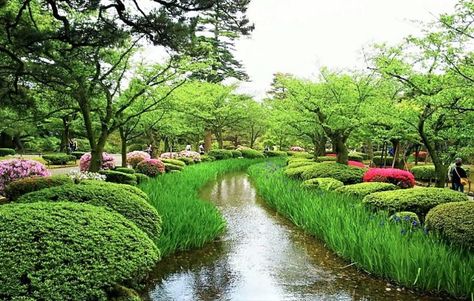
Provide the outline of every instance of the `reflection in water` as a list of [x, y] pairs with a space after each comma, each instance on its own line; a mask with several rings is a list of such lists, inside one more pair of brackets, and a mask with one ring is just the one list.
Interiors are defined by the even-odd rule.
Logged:
[[228, 223], [228, 231], [220, 241], [208, 245], [204, 249], [181, 253], [165, 259], [158, 264], [148, 287], [145, 299], [154, 300], [438, 300], [433, 297], [425, 297], [394, 287], [390, 287], [383, 281], [373, 279], [358, 271], [326, 249], [323, 244], [296, 228], [272, 210], [268, 209], [258, 197], [246, 174], [238, 173], [227, 175], [206, 186], [200, 196], [215, 203], [220, 209]]

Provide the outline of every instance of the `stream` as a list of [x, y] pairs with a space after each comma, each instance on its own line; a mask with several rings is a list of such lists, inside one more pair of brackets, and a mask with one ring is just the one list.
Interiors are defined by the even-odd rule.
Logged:
[[218, 206], [228, 223], [227, 231], [219, 241], [209, 244], [202, 249], [179, 253], [163, 259], [157, 266], [146, 289], [145, 299], [150, 301], [167, 300], [328, 300], [446, 300], [446, 298], [427, 296], [391, 285], [385, 281], [371, 277], [367, 274], [358, 270], [326, 248], [323, 243], [302, 231], [267, 206], [258, 196], [247, 174], [242, 172], [228, 174], [205, 186], [200, 193], [201, 198], [212, 202]]

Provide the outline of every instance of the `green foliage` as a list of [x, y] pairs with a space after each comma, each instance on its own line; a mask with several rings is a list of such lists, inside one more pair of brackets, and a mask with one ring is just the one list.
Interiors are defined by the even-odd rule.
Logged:
[[74, 162], [76, 159], [76, 157], [72, 155], [64, 154], [51, 154], [47, 155], [43, 155], [42, 157], [48, 164], [55, 165], [65, 165], [69, 162]]
[[344, 185], [341, 181], [331, 178], [313, 178], [315, 179], [310, 179], [303, 182], [301, 186], [305, 188], [309, 188], [318, 189], [329, 191], [335, 190], [339, 188], [344, 186]]
[[414, 188], [412, 189], [396, 190], [390, 191], [378, 192], [368, 195], [363, 199], [363, 203], [368, 207], [375, 210], [385, 210], [392, 214], [402, 211], [410, 211], [416, 213], [422, 220], [430, 209], [444, 203], [466, 201], [468, 200], [467, 196], [462, 193], [448, 189], [440, 188]]
[[75, 152], [71, 152], [71, 155], [75, 157], [76, 159], [80, 159], [86, 152], [80, 151], [73, 151]]
[[135, 175], [134, 174], [126, 173], [115, 170], [100, 170], [99, 173], [106, 176], [106, 181], [109, 182], [122, 184], [133, 185], [137, 185], [137, 179]]
[[318, 163], [311, 160], [305, 160], [303, 161], [291, 161], [287, 166], [288, 169], [293, 168], [295, 168], [303, 166], [308, 166], [313, 165]]
[[144, 183], [150, 179], [147, 175], [140, 173], [136, 173], [134, 174], [137, 180], [137, 183], [140, 184]]
[[229, 159], [233, 157], [233, 153], [229, 150], [221, 149], [217, 149], [209, 151], [208, 155], [213, 157], [217, 160]]
[[411, 228], [416, 227], [421, 225], [420, 220], [417, 214], [413, 212], [407, 211], [403, 211], [401, 212], [397, 212], [391, 216], [390, 216], [389, 220], [392, 222], [396, 223], [400, 223]]
[[77, 204], [66, 202], [50, 203], [38, 202], [33, 204], [11, 204], [0, 206], [0, 252], [2, 256], [2, 263], [0, 267], [0, 295], [6, 300], [43, 300], [47, 301], [60, 300], [108, 300], [107, 292], [113, 285], [139, 281], [154, 267], [160, 256], [159, 250], [150, 239], [131, 222], [119, 214], [102, 208], [85, 204]]
[[263, 153], [259, 151], [251, 149], [243, 149], [239, 151], [242, 153], [242, 157], [252, 159], [260, 159], [265, 157]]
[[332, 156], [321, 156], [317, 158], [317, 161], [320, 162], [334, 162], [338, 159], [336, 157]]
[[249, 169], [250, 176], [259, 193], [270, 206], [307, 232], [323, 241], [325, 245], [347, 261], [353, 263], [360, 269], [403, 286], [431, 292], [445, 292], [458, 297], [469, 297], [474, 290], [472, 279], [474, 272], [474, 258], [459, 250], [441, 243], [436, 238], [421, 231], [414, 231], [403, 235], [401, 225], [387, 222], [386, 214], [373, 214], [362, 206], [353, 206], [359, 199], [343, 194], [318, 190], [301, 189], [301, 182], [288, 179], [274, 166], [267, 164], [252, 165]]
[[305, 163], [304, 165], [296, 167], [287, 167], [284, 172], [285, 175], [291, 178], [296, 179], [301, 179], [303, 174], [304, 173], [312, 169], [315, 165], [315, 163], [307, 164]]
[[284, 157], [288, 156], [288, 153], [284, 151], [266, 151], [265, 154], [267, 157]]
[[242, 155], [241, 151], [237, 150], [231, 150], [231, 151], [233, 158], [238, 158], [242, 157]]
[[336, 163], [328, 162], [324, 162], [326, 163], [321, 163], [310, 166], [307, 170], [302, 173], [302, 178], [307, 180], [314, 178], [333, 178], [338, 180], [346, 184], [353, 184], [362, 182], [362, 178], [364, 174], [364, 169], [359, 168]]
[[411, 172], [412, 172], [416, 180], [429, 181], [434, 180], [437, 178], [435, 170], [435, 167], [432, 165], [418, 165], [420, 166], [415, 166], [411, 168]]
[[187, 166], [185, 165], [187, 164], [182, 161], [175, 159], [160, 159], [163, 163], [167, 163], [183, 167]]
[[178, 158], [178, 160], [183, 162], [187, 165], [191, 165], [195, 164], [194, 160], [191, 158], [185, 157], [182, 157]]
[[[392, 165], [394, 158], [390, 156], [382, 158], [378, 156], [374, 156], [373, 160], [372, 160], [375, 165], [378, 166], [392, 166]], [[395, 167], [398, 168], [399, 168], [401, 164], [400, 161], [396, 161], [395, 163]]]
[[201, 162], [212, 162], [216, 160], [216, 158], [212, 156], [206, 155], [201, 155]]
[[338, 192], [361, 198], [365, 197], [365, 196], [375, 192], [394, 190], [399, 189], [399, 187], [395, 185], [390, 183], [376, 182], [366, 182], [357, 184], [347, 185], [337, 189], [336, 192]]
[[60, 175], [54, 175], [56, 176], [44, 177], [33, 177], [20, 179], [12, 182], [6, 186], [5, 191], [5, 195], [8, 200], [13, 201], [17, 200], [21, 196], [27, 193], [40, 190], [46, 188], [68, 184], [73, 184], [73, 182], [68, 176]]
[[354, 161], [363, 162], [364, 158], [362, 154], [356, 153], [349, 153], [348, 158], [350, 160]]
[[161, 228], [161, 219], [157, 211], [144, 199], [138, 195], [121, 188], [129, 185], [116, 186], [117, 185], [97, 185], [89, 183], [85, 185], [81, 184], [77, 185], [66, 185], [49, 188], [23, 195], [16, 201], [21, 203], [46, 202], [60, 202], [65, 201], [81, 203], [85, 203], [110, 209], [116, 211], [133, 222], [153, 240], [157, 240], [160, 234]]
[[0, 148], [0, 157], [5, 156], [11, 155], [15, 155], [16, 153], [17, 152], [13, 149], [9, 148]]
[[181, 171], [185, 168], [183, 166], [171, 164], [172, 163], [164, 163], [166, 172], [175, 171]]
[[[112, 188], [110, 189], [117, 189], [126, 191], [133, 194], [137, 195], [148, 202], [149, 198], [147, 194], [139, 188], [135, 186], [123, 184], [109, 182], [93, 180], [83, 180], [78, 184], [83, 185], [104, 186], [105, 188], [110, 187]], [[135, 177], [138, 174], [140, 173], [135, 173]]]
[[465, 202], [456, 202], [439, 205], [430, 210], [426, 217], [426, 225], [427, 229], [432, 230], [438, 233], [449, 242], [474, 250], [474, 202], [470, 201]]
[[135, 174], [135, 170], [132, 168], [122, 167], [118, 167], [114, 169], [114, 171], [130, 174]]
[[292, 157], [305, 158], [309, 159], [313, 159], [314, 157], [313, 155], [306, 152], [298, 152], [288, 151], [287, 154]]

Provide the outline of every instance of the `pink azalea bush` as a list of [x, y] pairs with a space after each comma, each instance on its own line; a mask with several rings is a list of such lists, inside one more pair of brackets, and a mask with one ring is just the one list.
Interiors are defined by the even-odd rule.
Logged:
[[151, 159], [150, 155], [146, 152], [142, 151], [133, 151], [128, 153], [127, 153], [126, 157], [127, 159], [127, 163], [133, 167], [134, 168], [142, 161], [146, 159]]
[[201, 156], [198, 152], [192, 151], [183, 151], [179, 153], [179, 157], [184, 157], [193, 159], [193, 161], [198, 162], [202, 161], [201, 160]]
[[[101, 169], [113, 169], [115, 166], [115, 158], [107, 153], [103, 152], [102, 155], [102, 162]], [[88, 171], [90, 166], [91, 157], [91, 153], [89, 152], [83, 155], [80, 159], [80, 170], [83, 171]]]
[[161, 160], [157, 159], [146, 159], [137, 164], [136, 171], [151, 177], [155, 177], [165, 172], [165, 166], [163, 162]]
[[356, 161], [349, 160], [348, 163], [349, 166], [352, 166], [361, 168], [365, 168], [365, 165], [363, 163]]
[[290, 148], [290, 151], [299, 152], [303, 152], [306, 150], [303, 148], [298, 146], [294, 146]]
[[36, 161], [31, 160], [19, 159], [11, 159], [9, 160], [0, 161], [0, 194], [3, 194], [6, 185], [16, 180], [36, 176], [40, 176], [42, 177], [51, 175], [50, 173], [44, 165]]
[[175, 152], [165, 152], [160, 155], [160, 158], [165, 159], [175, 159], [179, 158], [179, 153]]
[[363, 179], [364, 182], [385, 182], [394, 184], [402, 188], [412, 188], [415, 184], [415, 178], [411, 172], [399, 169], [391, 168], [371, 168], [364, 174]]

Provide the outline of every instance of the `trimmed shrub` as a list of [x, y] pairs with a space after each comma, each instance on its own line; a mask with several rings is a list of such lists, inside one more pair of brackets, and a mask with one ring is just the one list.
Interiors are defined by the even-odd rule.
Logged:
[[242, 157], [242, 155], [241, 151], [237, 150], [231, 150], [231, 151], [233, 158], [238, 158]]
[[300, 161], [292, 162], [287, 165], [287, 168], [294, 168], [304, 166], [308, 166], [316, 164], [318, 164], [318, 163], [311, 160], [307, 160], [303, 161]]
[[86, 152], [78, 151], [73, 151], [75, 152], [71, 152], [71, 155], [75, 157], [76, 159], [80, 159]]
[[389, 220], [392, 222], [396, 223], [400, 223], [405, 226], [409, 226], [410, 228], [417, 227], [421, 225], [420, 220], [417, 214], [413, 212], [407, 211], [401, 211], [403, 212], [398, 212], [390, 216]]
[[284, 157], [288, 156], [287, 152], [281, 151], [269, 151], [265, 152], [265, 154], [267, 157]]
[[295, 179], [302, 179], [302, 177], [303, 173], [311, 169], [313, 166], [317, 164], [318, 163], [316, 163], [309, 165], [305, 165], [297, 167], [290, 167], [292, 168], [287, 167], [284, 171], [284, 174], [289, 177]]
[[117, 167], [113, 170], [115, 171], [129, 174], [135, 174], [135, 170], [133, 168], [121, 167]]
[[81, 203], [85, 203], [110, 209], [119, 213], [133, 222], [143, 231], [148, 234], [151, 239], [155, 241], [158, 239], [161, 229], [161, 219], [156, 209], [140, 196], [122, 188], [126, 186], [133, 187], [128, 185], [117, 186], [100, 184], [98, 185], [90, 183], [86, 185], [66, 185], [49, 188], [23, 195], [17, 201], [21, 203], [31, 203], [40, 201], [65, 202], [67, 201]]
[[151, 159], [151, 155], [146, 152], [142, 151], [134, 151], [127, 153], [126, 157], [127, 163], [133, 167], [134, 168], [136, 168], [137, 165], [144, 160], [149, 159]]
[[191, 158], [185, 157], [179, 157], [178, 160], [181, 161], [187, 165], [192, 165], [196, 162]]
[[368, 195], [363, 199], [363, 203], [368, 207], [375, 210], [383, 210], [387, 211], [391, 214], [402, 211], [410, 211], [416, 213], [422, 220], [430, 209], [444, 203], [467, 201], [468, 197], [462, 193], [448, 189], [440, 188], [417, 188], [415, 189], [410, 189], [378, 192]]
[[176, 165], [169, 163], [164, 163], [165, 167], [165, 171], [167, 172], [174, 171], [182, 171], [183, 169], [183, 167], [182, 166]]
[[[102, 162], [101, 169], [113, 169], [115, 166], [115, 161], [114, 157], [104, 152], [102, 154]], [[83, 171], [88, 171], [89, 169], [91, 158], [91, 153], [89, 152], [83, 155], [80, 159], [80, 170]]]
[[[86, 180], [81, 182], [78, 184], [85, 185], [92, 185], [99, 186], [112, 187], [112, 189], [120, 189], [136, 195], [148, 202], [149, 198], [147, 194], [139, 188], [135, 186], [110, 182], [91, 180]], [[138, 173], [134, 174], [137, 175]]]
[[209, 151], [209, 155], [214, 157], [216, 160], [220, 160], [229, 159], [233, 157], [233, 155], [231, 151], [230, 150], [220, 149], [217, 149]]
[[137, 165], [136, 170], [138, 172], [146, 175], [151, 177], [155, 177], [165, 172], [165, 166], [161, 160], [157, 159], [147, 159], [142, 161]]
[[159, 259], [160, 255], [159, 251], [153, 242], [131, 222], [119, 214], [102, 208], [85, 204], [76, 204], [67, 202], [51, 203], [38, 202], [33, 204], [11, 204], [0, 206], [0, 254], [2, 254], [2, 263], [0, 267], [0, 296], [5, 300], [108, 300], [107, 293], [113, 285], [144, 279]]
[[348, 159], [352, 161], [363, 162], [364, 159], [362, 155], [357, 153], [349, 153], [348, 155]]
[[364, 174], [363, 179], [364, 182], [383, 182], [395, 184], [401, 188], [412, 188], [415, 184], [415, 179], [412, 173], [408, 171], [392, 168], [371, 168]]
[[302, 158], [313, 159], [314, 157], [314, 155], [306, 152], [296, 152], [288, 151], [287, 153], [289, 156]]
[[307, 188], [319, 189], [323, 190], [330, 191], [337, 189], [344, 186], [344, 184], [340, 181], [333, 178], [313, 178], [315, 179], [311, 179], [304, 181], [301, 185], [302, 187]]
[[338, 159], [334, 156], [321, 156], [317, 158], [317, 161], [320, 162], [325, 162], [329, 161], [334, 162]]
[[42, 164], [38, 162], [33, 160], [15, 159], [6, 160], [0, 161], [0, 195], [2, 194], [6, 186], [10, 183], [16, 180], [31, 177], [38, 176], [42, 177], [51, 175], [50, 174], [46, 167]]
[[183, 161], [175, 159], [162, 159], [160, 160], [164, 163], [167, 163], [183, 167], [183, 169], [186, 165], [187, 164], [183, 162]]
[[[384, 157], [383, 161], [380, 156], [374, 156], [373, 160], [372, 161], [375, 166], [382, 167], [391, 167], [393, 162], [394, 158], [390, 156], [388, 157]], [[395, 167], [403, 167], [403, 165], [398, 159], [395, 163]]]
[[438, 233], [449, 242], [474, 250], [474, 202], [470, 201], [466, 202], [454, 202], [446, 204], [441, 204], [430, 210], [426, 217], [426, 225], [427, 229]]
[[140, 173], [136, 173], [134, 174], [137, 180], [137, 184], [140, 184], [145, 182], [149, 180], [150, 179], [147, 175]]
[[77, 160], [76, 159], [76, 157], [72, 155], [64, 154], [52, 154], [48, 155], [43, 155], [42, 157], [48, 164], [53, 165], [65, 165], [69, 162]]
[[354, 196], [362, 198], [372, 193], [376, 192], [394, 190], [399, 189], [399, 187], [395, 185], [390, 183], [374, 182], [366, 182], [357, 184], [347, 185], [337, 189], [336, 192], [338, 192]]
[[2, 156], [15, 155], [16, 153], [17, 152], [13, 149], [9, 148], [0, 148], [0, 156]]
[[201, 157], [201, 161], [204, 162], [212, 162], [216, 160], [216, 158], [212, 156], [206, 155], [202, 155]]
[[265, 155], [261, 152], [256, 150], [250, 149], [243, 149], [241, 150], [240, 150], [242, 154], [242, 157], [251, 159], [264, 158], [265, 158]]
[[427, 181], [431, 181], [436, 179], [437, 177], [435, 171], [435, 167], [432, 165], [428, 165], [420, 166], [422, 165], [418, 166], [411, 167], [411, 171], [414, 176], [416, 180]]
[[338, 180], [346, 184], [353, 184], [362, 182], [362, 177], [364, 173], [363, 169], [346, 165], [335, 163], [330, 162], [321, 163], [312, 165], [307, 170], [302, 173], [302, 178], [307, 180], [314, 178], [333, 178]]
[[41, 177], [35, 177], [25, 178], [12, 182], [6, 186], [5, 191], [5, 195], [9, 201], [14, 201], [21, 196], [30, 192], [36, 191], [47, 188], [52, 187], [68, 184], [73, 184], [72, 179], [65, 175], [55, 175], [57, 176]]
[[106, 182], [110, 182], [122, 184], [133, 185], [137, 185], [137, 180], [135, 175], [133, 174], [125, 173], [113, 170], [100, 170], [99, 173], [106, 176]]

